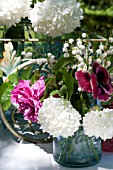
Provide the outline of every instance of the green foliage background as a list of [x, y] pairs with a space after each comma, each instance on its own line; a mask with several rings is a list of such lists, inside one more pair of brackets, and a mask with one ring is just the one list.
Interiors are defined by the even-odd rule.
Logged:
[[83, 7], [84, 14], [84, 18], [82, 22], [82, 28], [83, 28], [94, 33], [98, 34], [107, 38], [111, 32], [113, 28], [113, 1], [111, 0], [105, 1], [107, 0], [78, 0], [81, 4], [82, 9]]

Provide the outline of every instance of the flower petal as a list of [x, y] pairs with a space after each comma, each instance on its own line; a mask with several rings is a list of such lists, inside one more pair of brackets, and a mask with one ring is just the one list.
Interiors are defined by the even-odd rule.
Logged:
[[100, 66], [100, 67], [97, 68], [96, 73], [97, 77], [97, 81], [101, 84], [101, 82], [102, 82], [106, 84], [106, 83], [110, 82], [110, 77], [106, 69], [105, 68]]
[[46, 88], [44, 80], [44, 76], [43, 76], [37, 81], [36, 82], [36, 83], [32, 85], [32, 90], [33, 88], [34, 92], [35, 97], [39, 97], [39, 98], [43, 95]]
[[96, 71], [97, 69], [100, 65], [96, 62], [94, 62], [92, 68], [93, 66], [93, 73], [96, 74]]
[[104, 101], [104, 102], [109, 100], [111, 97], [110, 96], [112, 93], [112, 89], [110, 85], [108, 84], [109, 85], [105, 85], [105, 87], [103, 87], [99, 85], [98, 84], [97, 94], [98, 92], [97, 98], [102, 101]]
[[91, 83], [90, 84], [91, 76], [89, 73], [85, 73], [80, 70], [81, 71], [77, 71], [75, 74], [76, 79], [78, 80], [78, 84], [81, 88], [83, 90], [88, 92], [92, 92]]
[[93, 73], [92, 72], [91, 79], [91, 84], [92, 88], [93, 98], [96, 99], [97, 97], [97, 78], [95, 74]]

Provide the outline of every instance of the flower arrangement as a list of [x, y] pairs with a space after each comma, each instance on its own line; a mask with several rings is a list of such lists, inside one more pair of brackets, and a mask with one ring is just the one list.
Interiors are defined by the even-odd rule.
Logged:
[[[57, 137], [60, 142], [55, 142], [54, 145], [59, 144], [58, 152], [62, 147], [62, 151], [56, 155], [56, 148], [53, 153], [53, 154], [57, 162], [63, 164], [63, 160], [67, 161], [71, 161], [70, 152], [75, 162], [72, 164], [76, 163], [75, 155], [77, 157], [73, 151], [73, 149], [79, 145], [75, 146], [75, 141], [83, 143], [81, 148], [85, 148], [83, 152], [88, 153], [87, 157], [90, 163], [92, 164], [99, 161], [101, 157], [100, 148], [100, 143], [99, 139], [105, 140], [113, 137], [113, 109], [102, 109], [102, 105], [107, 103], [107, 104], [112, 102], [112, 92], [113, 94], [110, 72], [112, 72], [111, 62], [112, 60], [112, 42], [108, 40], [107, 44], [100, 44], [99, 47], [95, 47], [93, 43], [89, 42], [88, 35], [84, 33], [76, 40], [70, 39], [65, 42], [62, 49], [63, 51], [63, 56], [57, 60], [51, 53], [46, 54], [46, 58], [34, 59], [30, 58], [19, 60], [23, 63], [18, 63], [14, 69], [10, 70], [9, 74], [0, 88], [1, 97], [0, 102], [3, 109], [6, 110], [12, 105], [21, 113], [26, 121], [40, 124], [40, 128], [45, 132], [48, 132], [56, 141]], [[5, 46], [5, 50], [8, 54], [9, 60], [6, 62], [12, 61], [12, 55], [14, 52], [10, 43]], [[38, 65], [38, 69], [31, 69], [30, 66], [35, 63]], [[4, 59], [2, 59], [1, 68], [3, 68], [3, 63]], [[90, 151], [86, 149], [86, 142]], [[80, 132], [82, 127], [84, 134]], [[76, 154], [79, 154], [78, 149]], [[25, 54], [23, 51], [21, 55]], [[5, 66], [3, 70], [5, 73]], [[8, 93], [8, 99], [6, 97]]]
[[[82, 156], [83, 165], [85, 165], [83, 160], [85, 152], [89, 155], [88, 160], [91, 159], [91, 163], [92, 165], [93, 155], [98, 162], [101, 156], [100, 150], [100, 138], [103, 140], [109, 139], [113, 137], [113, 109], [103, 109], [102, 106], [111, 103], [113, 100], [112, 72], [112, 68], [113, 46], [112, 47], [113, 39], [111, 36], [105, 43], [100, 43], [99, 46], [93, 44], [90, 40], [87, 34], [84, 32], [75, 40], [71, 38], [64, 43], [62, 50], [63, 54], [58, 60], [53, 54], [49, 53], [43, 58], [34, 59], [31, 52], [27, 59], [21, 59], [21, 56], [16, 56], [16, 54], [11, 43], [5, 44], [5, 51], [3, 54], [4, 58], [0, 59], [0, 68], [4, 73], [6, 77], [3, 79], [3, 83], [0, 87], [0, 103], [3, 110], [6, 111], [11, 107], [18, 110], [22, 114], [24, 119], [29, 122], [34, 122], [40, 124], [40, 128], [45, 132], [48, 132], [54, 139], [59, 138], [61, 146], [63, 146], [63, 150], [57, 154], [59, 162], [64, 160], [69, 161], [72, 155], [74, 161], [76, 157], [73, 152], [72, 145], [83, 141], [82, 149], [84, 145]], [[64, 35], [62, 34], [72, 32], [75, 28], [80, 26], [80, 21], [82, 18], [82, 11], [80, 8], [80, 4], [74, 0], [68, 1], [61, 0], [56, 1], [47, 0], [37, 3], [30, 13], [30, 19], [35, 31], [41, 32], [47, 35], [54, 37]], [[24, 14], [20, 17], [9, 23], [5, 21], [3, 21], [11, 26], [16, 21], [18, 23], [20, 18], [26, 16]], [[27, 55], [23, 50], [20, 55], [25, 56]], [[71, 140], [75, 135], [77, 133], [77, 137]], [[82, 128], [82, 134], [79, 134]], [[86, 144], [88, 148], [88, 153], [87, 151]], [[93, 152], [89, 153], [91, 149]], [[34, 67], [35, 63], [37, 67]], [[79, 150], [77, 150], [78, 155]]]
[[[103, 140], [109, 139], [113, 137], [113, 113], [112, 115], [113, 109], [101, 109], [103, 104], [112, 102], [112, 95], [113, 91], [110, 73], [112, 70], [111, 64], [112, 58], [112, 50], [111, 39], [105, 44], [100, 44], [99, 47], [94, 47], [92, 42], [89, 42], [87, 34], [83, 33], [81, 37], [76, 40], [70, 39], [64, 43], [63, 48], [63, 56], [56, 60], [54, 55], [48, 53], [45, 58], [35, 59], [29, 58], [21, 60], [18, 60], [24, 63], [14, 65], [14, 69], [10, 71], [5, 82], [1, 86], [1, 97], [0, 102], [3, 109], [6, 110], [13, 104], [19, 111], [23, 116], [24, 119], [30, 122], [40, 123], [40, 128], [45, 132], [47, 132], [55, 138], [61, 136], [69, 141], [80, 128], [81, 127], [83, 128], [85, 135], [84, 139], [93, 138], [94, 136]], [[3, 60], [14, 64], [11, 56], [14, 52], [12, 47], [10, 43], [5, 46], [6, 56], [8, 59], [1, 59], [1, 68], [3, 68]], [[29, 66], [34, 63], [38, 64], [38, 70], [32, 70]], [[5, 72], [5, 67], [1, 70]], [[93, 148], [94, 153], [96, 153], [95, 148]], [[19, 71], [23, 68], [23, 72]], [[88, 140], [88, 146], [90, 142]], [[8, 97], [5, 96], [8, 94]], [[17, 61], [18, 57], [15, 61]]]
[[[73, 39], [69, 39], [69, 41], [65, 42], [62, 49], [64, 53], [62, 57], [58, 60], [54, 59], [56, 57], [49, 53], [44, 60], [43, 58], [39, 59], [32, 59], [22, 60], [25, 62], [22, 64], [16, 63], [15, 67], [7, 75], [7, 81], [9, 80], [6, 87], [10, 86], [11, 98], [7, 101], [11, 100], [8, 105], [12, 104], [15, 105], [24, 116], [24, 119], [32, 122], [36, 122], [40, 123], [42, 129], [48, 132], [55, 137], [60, 135], [65, 137], [72, 136], [74, 132], [78, 130], [80, 125], [84, 126], [86, 133], [90, 136], [96, 135], [91, 129], [95, 129], [95, 125], [102, 128], [105, 120], [103, 119], [105, 118], [107, 122], [112, 121], [112, 110], [106, 109], [101, 110], [100, 106], [97, 107], [97, 103], [94, 102], [97, 100], [104, 103], [108, 102], [112, 100], [112, 86], [110, 76], [106, 68], [112, 71], [110, 66], [112, 58], [112, 47], [110, 44], [106, 49], [104, 44], [99, 45], [99, 48], [93, 49], [93, 44], [87, 40], [88, 35], [83, 32], [82, 36], [75, 41]], [[14, 83], [14, 76], [17, 77], [19, 70], [34, 63], [37, 63], [39, 67], [40, 72], [38, 74], [39, 80], [36, 80], [37, 76], [30, 79], [28, 75], [28, 80], [24, 80], [20, 77], [16, 78]], [[9, 42], [9, 46], [5, 44], [6, 56], [7, 58], [10, 50], [10, 56], [14, 53], [10, 43]], [[104, 130], [103, 130], [108, 139], [112, 137], [112, 129], [108, 136]], [[46, 70], [46, 74], [40, 78], [41, 70]], [[102, 134], [100, 130], [100, 136], [99, 135], [99, 131], [97, 137], [100, 137], [104, 140], [106, 139]], [[111, 128], [111, 123], [105, 123], [107, 129]], [[91, 126], [89, 119], [93, 119], [93, 115], [95, 121]], [[1, 97], [1, 101], [6, 111], [6, 109], [3, 103], [5, 97]], [[1, 68], [3, 68], [3, 64], [4, 59], [1, 59]], [[7, 62], [13, 63], [11, 56]], [[18, 57], [16, 61], [20, 61], [20, 57]], [[86, 123], [89, 130], [87, 133]], [[111, 43], [111, 39], [107, 42]], [[3, 71], [6, 73], [4, 67]], [[4, 84], [0, 87], [3, 88]], [[96, 123], [99, 122], [100, 126]], [[24, 71], [28, 71], [26, 68]], [[13, 87], [15, 89], [12, 91]], [[97, 52], [100, 50], [100, 53]], [[96, 120], [101, 119], [98, 121]]]

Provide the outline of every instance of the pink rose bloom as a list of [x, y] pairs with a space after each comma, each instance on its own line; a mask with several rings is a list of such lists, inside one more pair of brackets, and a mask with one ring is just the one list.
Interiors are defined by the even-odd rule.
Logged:
[[25, 120], [29, 120], [33, 122], [37, 122], [38, 120], [38, 112], [40, 108], [42, 105], [41, 101], [40, 103], [40, 98], [44, 93], [46, 86], [45, 88], [44, 76], [43, 76], [31, 86], [30, 85], [30, 80], [20, 80], [17, 86], [15, 86], [15, 87], [11, 94], [11, 100], [12, 104], [18, 106], [19, 111], [24, 114], [24, 118]]

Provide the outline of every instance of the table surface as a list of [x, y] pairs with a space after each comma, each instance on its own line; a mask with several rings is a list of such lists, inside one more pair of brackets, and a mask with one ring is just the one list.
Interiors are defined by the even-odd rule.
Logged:
[[52, 151], [52, 143], [42, 144], [34, 144], [23, 141], [20, 141], [16, 138], [6, 129], [4, 129], [1, 125], [0, 128], [0, 170], [82, 170], [113, 170], [113, 153], [105, 152], [103, 152], [101, 160], [99, 163], [91, 167], [83, 168], [70, 168], [64, 167], [56, 163], [53, 158]]

